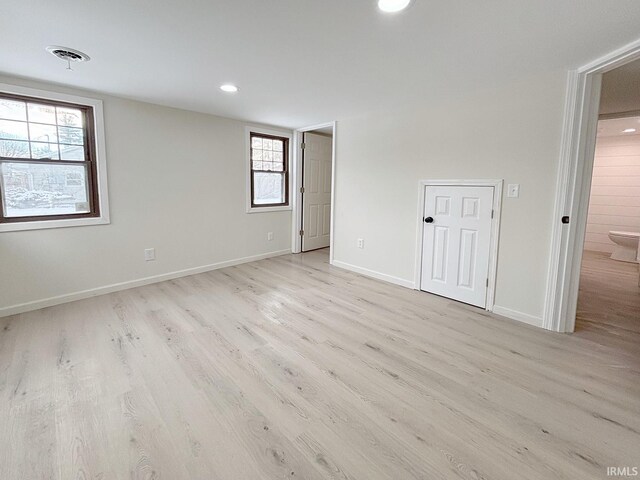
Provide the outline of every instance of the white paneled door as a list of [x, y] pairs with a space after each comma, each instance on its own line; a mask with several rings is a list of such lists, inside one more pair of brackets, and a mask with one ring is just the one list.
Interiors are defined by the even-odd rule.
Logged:
[[486, 306], [486, 299], [489, 268], [494, 187], [484, 186], [426, 186], [423, 225], [423, 242], [421, 290], [440, 295], [483, 308]]
[[302, 251], [308, 251], [328, 247], [330, 243], [331, 203], [332, 157], [332, 137], [311, 133], [304, 133], [303, 166], [303, 191]]

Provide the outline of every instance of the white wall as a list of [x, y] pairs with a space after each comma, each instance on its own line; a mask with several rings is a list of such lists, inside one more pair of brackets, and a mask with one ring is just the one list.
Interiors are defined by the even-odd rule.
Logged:
[[[102, 99], [104, 103], [111, 225], [0, 233], [0, 314], [12, 312], [14, 306], [100, 287], [212, 264], [291, 249], [291, 215], [290, 211], [252, 214], [245, 214], [245, 176], [244, 123], [222, 118], [0, 76], [0, 82], [58, 91]], [[144, 262], [142, 249], [155, 246], [157, 261]], [[274, 232], [274, 241], [267, 241], [267, 232]]]
[[[469, 92], [464, 95], [437, 97], [430, 91], [424, 94], [430, 101], [416, 98], [414, 106], [340, 121], [338, 126], [336, 179], [335, 258], [338, 262], [379, 273], [404, 284], [413, 284], [418, 220], [418, 181], [422, 179], [504, 179], [506, 183], [521, 183], [521, 195], [519, 199], [504, 198], [497, 275], [496, 303], [497, 310], [541, 326], [549, 255], [553, 207], [567, 72], [560, 70], [539, 74], [532, 78], [522, 79], [506, 88]], [[364, 238], [365, 249], [357, 249], [357, 238]]]
[[598, 251], [611, 253], [615, 245], [608, 237], [608, 231], [627, 231], [640, 232], [640, 135], [628, 135], [630, 136], [604, 137], [597, 139], [585, 245], [585, 250]]

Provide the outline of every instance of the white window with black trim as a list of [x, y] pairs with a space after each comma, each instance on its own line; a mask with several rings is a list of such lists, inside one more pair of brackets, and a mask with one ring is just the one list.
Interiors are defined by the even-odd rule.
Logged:
[[102, 103], [97, 100], [0, 84], [0, 231], [33, 229], [108, 223], [102, 118]]
[[261, 129], [248, 129], [248, 150], [249, 156], [248, 161], [249, 165], [248, 194], [248, 212], [283, 210], [290, 209], [289, 192], [289, 171], [290, 135]]

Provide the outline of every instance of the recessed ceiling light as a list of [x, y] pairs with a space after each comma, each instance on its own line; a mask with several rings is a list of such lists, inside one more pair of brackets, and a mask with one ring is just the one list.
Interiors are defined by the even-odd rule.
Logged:
[[392, 13], [398, 12], [406, 8], [411, 2], [411, 0], [378, 0], [378, 5], [379, 9], [383, 11], [383, 12]]
[[224, 84], [220, 86], [220, 88], [221, 90], [228, 93], [235, 93], [239, 91], [238, 87], [232, 84]]
[[634, 128], [628, 128], [624, 130], [623, 129], [623, 133], [635, 133], [636, 131], [636, 129]]

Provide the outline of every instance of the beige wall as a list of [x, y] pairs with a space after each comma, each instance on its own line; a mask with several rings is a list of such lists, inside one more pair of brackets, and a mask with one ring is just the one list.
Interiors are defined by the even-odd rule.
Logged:
[[597, 139], [585, 245], [585, 250], [599, 251], [611, 253], [616, 245], [608, 239], [608, 231], [625, 231], [640, 232], [640, 135], [631, 135], [616, 137], [605, 137]]
[[[506, 183], [519, 183], [521, 187], [520, 199], [504, 198], [498, 261], [496, 304], [502, 312], [541, 326], [549, 258], [552, 215], [565, 95], [566, 71], [553, 71], [518, 81], [506, 88], [468, 93], [464, 96], [444, 97], [428, 104], [418, 99], [412, 107], [340, 121], [338, 126], [336, 179], [335, 260], [342, 264], [368, 270], [405, 284], [413, 283], [416, 247], [418, 183], [422, 179], [504, 179]], [[364, 238], [365, 249], [357, 249], [357, 238]]]
[[[0, 314], [13, 306], [109, 285], [291, 248], [291, 212], [245, 214], [245, 180], [244, 123], [232, 120], [79, 91], [54, 87], [0, 76], [0, 82], [58, 91], [102, 99], [104, 103], [111, 225], [89, 226], [44, 230], [0, 233]], [[157, 261], [144, 262], [143, 248], [156, 247]], [[267, 241], [267, 232], [274, 232], [274, 241]]]

